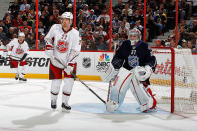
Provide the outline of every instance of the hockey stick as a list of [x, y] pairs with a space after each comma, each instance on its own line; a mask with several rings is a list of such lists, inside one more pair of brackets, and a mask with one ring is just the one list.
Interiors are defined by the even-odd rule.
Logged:
[[[86, 88], [90, 91], [99, 99], [105, 104], [107, 103], [96, 93], [86, 84], [72, 72], [73, 73], [71, 73], [74, 78], [79, 80]], [[60, 63], [60, 64], [64, 66], [64, 68], [65, 68], [67, 67], [63, 65], [61, 61], [55, 57], [53, 58]]]
[[[9, 60], [5, 59], [5, 61], [16, 61], [20, 62], [20, 60]], [[28, 62], [34, 62], [36, 61], [25, 61]], [[39, 63], [39, 62], [35, 62], [37, 63]]]
[[78, 79], [87, 89], [88, 87], [89, 92], [90, 91], [99, 99], [105, 104], [107, 103], [96, 93], [86, 84], [79, 78], [73, 73], [70, 73], [76, 78], [74, 79]]
[[[13, 55], [8, 55], [9, 57], [13, 57], [18, 59], [22, 59], [20, 57], [12, 56]], [[31, 61], [27, 60], [26, 62], [33, 62], [38, 63], [40, 62]], [[6, 60], [9, 61], [21, 61], [19, 60]]]
[[19, 59], [20, 59], [22, 58], [10, 55], [8, 55], [6, 56], [13, 57]]

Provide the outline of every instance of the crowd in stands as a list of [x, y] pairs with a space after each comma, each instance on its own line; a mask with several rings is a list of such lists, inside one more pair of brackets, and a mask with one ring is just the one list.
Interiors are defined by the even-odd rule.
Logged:
[[105, 2], [107, 1], [105, 0], [98, 0], [90, 1], [80, 0], [82, 1], [78, 1], [76, 5], [76, 26], [79, 31], [80, 35], [82, 39], [82, 50], [94, 50], [105, 51], [109, 51], [109, 40], [110, 20], [110, 4]]
[[197, 9], [191, 9], [195, 7], [192, 6], [193, 3], [190, 1], [185, 0], [181, 0], [179, 3], [179, 12], [180, 18], [179, 16], [178, 31], [178, 47], [181, 48], [189, 48], [191, 49], [193, 53], [197, 53], [197, 12], [194, 11]]
[[[197, 12], [195, 12], [195, 10], [193, 6], [193, 3], [190, 1], [184, 0], [182, 0], [178, 2], [179, 11], [178, 12], [178, 24], [177, 29], [178, 27], [177, 36], [177, 48], [189, 48], [191, 49], [193, 53], [197, 53]], [[158, 39], [155, 41], [156, 46], [159, 47], [176, 47], [175, 32], [173, 34], [168, 36], [168, 39], [164, 40]]]
[[176, 7], [176, 0], [147, 0], [146, 7], [147, 5], [146, 16], [146, 40], [150, 42], [155, 38], [158, 36], [162, 35], [166, 32], [167, 32], [171, 29], [175, 29]]
[[18, 32], [24, 32], [25, 34], [25, 40], [28, 42], [31, 49], [35, 47], [35, 37], [36, 31], [35, 33], [36, 25], [35, 26], [36, 19], [36, 15], [35, 11], [36, 7], [36, 0], [21, 0], [23, 1], [18, 0], [14, 0], [14, 3], [11, 4], [7, 12], [2, 20], [0, 20], [0, 42], [5, 45], [9, 43], [13, 38], [17, 38]]
[[[82, 50], [90, 50], [107, 51], [116, 49], [122, 42], [128, 38], [129, 29], [137, 28], [141, 31], [143, 40], [144, 26], [144, 0], [117, 0], [117, 5], [112, 2], [111, 19], [111, 45], [110, 42], [110, 3], [106, 0], [76, 0], [76, 20], [75, 27], [80, 33], [82, 46]], [[11, 39], [16, 38], [19, 31], [23, 31], [26, 36], [26, 41], [28, 42], [30, 49], [36, 49], [36, 0], [14, 0], [14, 3], [10, 4], [8, 11], [0, 22], [0, 40], [5, 46]], [[170, 30], [175, 30], [176, 0], [146, 0], [146, 23], [145, 36], [146, 41], [150, 42], [158, 36], [162, 35]], [[60, 18], [61, 14], [66, 11], [73, 12], [73, 0], [39, 0], [39, 10], [38, 14], [39, 18], [38, 25], [38, 49], [44, 49], [45, 43], [44, 38], [53, 24], [57, 23], [61, 23]], [[178, 48], [191, 48], [195, 53], [196, 49], [196, 40], [197, 36], [196, 32], [197, 26], [197, 14], [195, 14], [192, 4], [185, 0], [180, 0], [178, 4], [179, 5], [178, 18]], [[164, 40], [159, 39], [155, 41], [156, 46], [162, 47], [167, 46], [176, 47], [175, 31], [174, 34], [169, 35], [168, 39]], [[188, 43], [192, 43], [191, 47]], [[191, 22], [185, 22], [189, 20]]]

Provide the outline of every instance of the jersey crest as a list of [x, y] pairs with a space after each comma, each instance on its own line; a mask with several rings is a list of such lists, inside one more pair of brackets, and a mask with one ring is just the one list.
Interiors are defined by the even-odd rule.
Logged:
[[67, 41], [61, 40], [59, 40], [57, 46], [56, 45], [57, 50], [61, 53], [65, 53], [68, 49], [68, 45], [69, 45]]
[[129, 66], [133, 68], [139, 65], [139, 58], [137, 56], [133, 56], [133, 54], [131, 57], [131, 54], [128, 58], [128, 62]]
[[19, 55], [24, 53], [24, 50], [20, 48], [17, 48], [16, 50], [16, 54], [18, 54]]

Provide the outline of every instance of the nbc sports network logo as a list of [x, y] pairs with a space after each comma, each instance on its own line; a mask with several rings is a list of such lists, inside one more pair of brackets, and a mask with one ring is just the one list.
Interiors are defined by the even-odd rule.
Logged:
[[108, 67], [109, 63], [110, 65], [110, 60], [109, 55], [104, 53], [105, 54], [101, 54], [99, 58], [98, 63], [96, 66], [97, 71], [100, 72], [105, 72]]

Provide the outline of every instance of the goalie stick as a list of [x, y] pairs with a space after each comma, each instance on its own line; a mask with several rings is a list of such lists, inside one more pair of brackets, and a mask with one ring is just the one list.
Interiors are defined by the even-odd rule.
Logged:
[[[105, 104], [107, 103], [96, 93], [94, 92], [96, 91], [94, 91], [86, 84], [72, 72], [71, 74], [73, 75], [75, 79], [77, 79], [90, 91], [100, 100]], [[53, 58], [58, 61], [60, 64], [64, 66], [64, 68], [65, 68], [67, 67], [63, 65], [61, 61], [55, 57]]]

